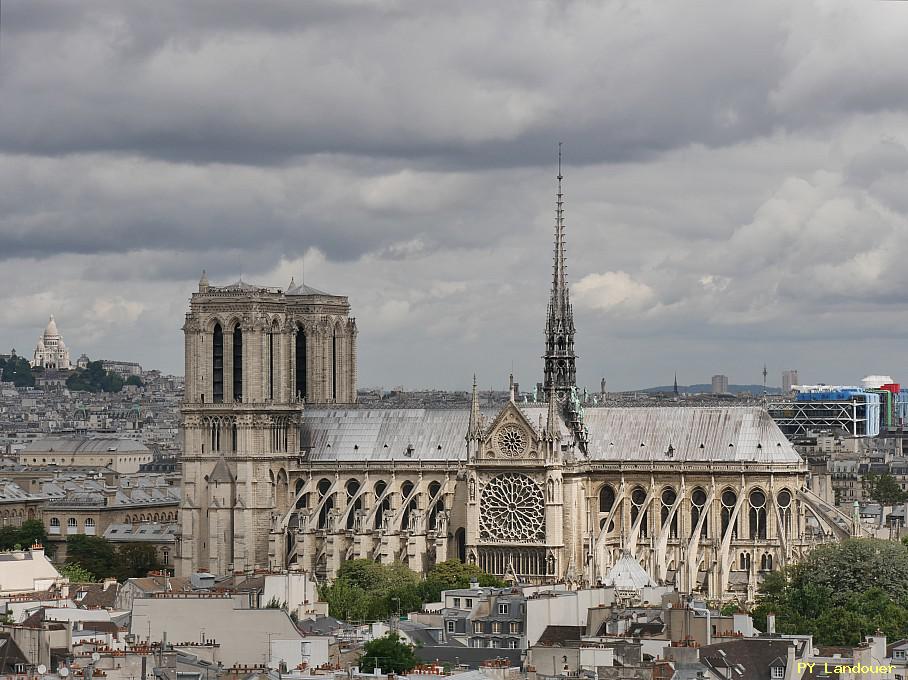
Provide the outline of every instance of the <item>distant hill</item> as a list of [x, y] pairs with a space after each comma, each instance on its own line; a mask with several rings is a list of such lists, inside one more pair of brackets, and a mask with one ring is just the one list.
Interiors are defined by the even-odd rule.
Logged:
[[[764, 389], [762, 384], [748, 384], [744, 385], [734, 384], [728, 386], [729, 393], [734, 394], [742, 392], [749, 392], [755, 395], [761, 395]], [[710, 384], [694, 384], [692, 385], [679, 385], [678, 389], [680, 393], [710, 393], [712, 388]], [[639, 389], [634, 391], [649, 393], [670, 393], [674, 390], [672, 385], [666, 385]], [[767, 394], [779, 395], [783, 392], [780, 387], [767, 386], [766, 389]]]

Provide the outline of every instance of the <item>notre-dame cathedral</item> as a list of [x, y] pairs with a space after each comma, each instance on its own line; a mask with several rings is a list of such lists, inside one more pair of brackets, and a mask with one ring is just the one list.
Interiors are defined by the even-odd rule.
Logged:
[[618, 558], [628, 553], [641, 563], [653, 580], [713, 598], [752, 596], [761, 574], [797, 560], [819, 542], [843, 538], [854, 530], [853, 523], [807, 489], [807, 466], [762, 407], [583, 408], [577, 398], [573, 316], [565, 270], [565, 225], [559, 172], [554, 241], [554, 272], [546, 316], [543, 372], [546, 400], [530, 406], [511, 402], [493, 413], [480, 408], [475, 385], [471, 409], [369, 409], [356, 406], [356, 327], [347, 298], [292, 283], [284, 290], [247, 284], [211, 286], [204, 273], [185, 320], [185, 398], [182, 406], [183, 460], [182, 528], [178, 564], [184, 574], [201, 568], [223, 574], [262, 568], [303, 570], [331, 579], [345, 559], [357, 558], [402, 562], [419, 573], [450, 557], [473, 563], [492, 573], [529, 582], [597, 583]]

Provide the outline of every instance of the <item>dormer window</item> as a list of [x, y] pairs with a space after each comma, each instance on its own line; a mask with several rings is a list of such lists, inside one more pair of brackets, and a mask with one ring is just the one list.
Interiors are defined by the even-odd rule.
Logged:
[[785, 667], [781, 666], [775, 666], [771, 668], [771, 676], [772, 680], [783, 680], [785, 676]]

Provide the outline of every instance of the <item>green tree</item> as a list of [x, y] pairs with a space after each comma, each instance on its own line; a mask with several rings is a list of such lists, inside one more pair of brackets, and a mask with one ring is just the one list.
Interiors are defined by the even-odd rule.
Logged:
[[346, 581], [349, 585], [359, 587], [365, 592], [382, 586], [385, 578], [384, 574], [386, 566], [368, 559], [355, 559], [344, 562], [338, 571], [337, 579]]
[[319, 591], [320, 598], [328, 604], [330, 614], [346, 621], [364, 621], [370, 618], [369, 613], [370, 603], [364, 590], [358, 586], [351, 584], [347, 579], [337, 578], [331, 584], [320, 586]]
[[41, 545], [46, 546], [48, 542], [48, 538], [42, 521], [34, 519], [24, 521], [18, 530], [20, 542], [23, 547], [28, 547], [37, 543]]
[[320, 589], [320, 595], [329, 605], [329, 610], [336, 616], [352, 619], [376, 621], [387, 618], [393, 614], [404, 613], [420, 609], [423, 602], [420, 579], [412, 570], [400, 563], [385, 565], [366, 559], [346, 561], [340, 568], [334, 581]]
[[66, 548], [67, 562], [82, 567], [96, 577], [100, 579], [120, 576], [120, 565], [114, 545], [102, 537], [75, 534], [67, 537], [66, 542]]
[[131, 375], [126, 379], [125, 384], [139, 387], [143, 387], [144, 384], [140, 377], [135, 375]]
[[869, 490], [869, 494], [870, 498], [884, 505], [890, 505], [904, 502], [908, 496], [903, 490], [895, 478], [890, 474], [884, 474], [878, 475], [870, 474], [864, 479]]
[[475, 565], [462, 563], [454, 558], [437, 564], [430, 570], [421, 586], [421, 592], [424, 602], [436, 602], [440, 600], [442, 591], [446, 590], [469, 587], [470, 581], [474, 578], [478, 580], [480, 586], [505, 587], [505, 583], [496, 577], [485, 572]]
[[117, 548], [115, 557], [117, 566], [117, 577], [121, 580], [144, 577], [151, 571], [157, 571], [163, 568], [163, 564], [159, 560], [155, 546], [142, 543], [131, 542], [122, 544]]
[[720, 614], [723, 616], [730, 616], [737, 613], [745, 610], [737, 600], [730, 602], [726, 603], [720, 610]]
[[71, 583], [89, 583], [97, 581], [93, 574], [84, 568], [76, 564], [70, 563], [65, 563], [58, 568], [59, 573], [63, 576], [68, 578]]
[[400, 674], [409, 672], [419, 663], [412, 645], [404, 643], [396, 632], [390, 632], [385, 636], [372, 640], [364, 645], [362, 654], [359, 661], [360, 671], [371, 674], [375, 668], [381, 668], [384, 673], [392, 673]]
[[0, 528], [0, 550], [27, 549], [36, 543], [46, 546], [47, 540], [47, 536], [42, 522], [38, 520], [28, 520], [18, 527], [9, 525]]
[[11, 382], [17, 387], [30, 387], [35, 385], [35, 379], [33, 373], [28, 361], [25, 358], [17, 356], [11, 356], [6, 358], [0, 356], [0, 379], [5, 382]]
[[7, 525], [7, 526], [0, 527], [0, 550], [11, 550], [21, 548], [18, 531], [16, 527]]
[[76, 391], [101, 392], [119, 392], [124, 384], [122, 377], [115, 373], [106, 371], [100, 361], [89, 362], [85, 369], [75, 371], [67, 380], [66, 384], [69, 389]]
[[765, 626], [766, 613], [773, 612], [777, 615], [777, 630], [781, 633], [813, 634], [818, 644], [839, 645], [857, 644], [867, 635], [879, 629], [896, 639], [908, 635], [908, 548], [899, 542], [870, 539], [850, 539], [840, 543], [821, 546], [812, 551], [801, 563], [767, 575], [761, 586], [754, 617], [757, 627]]

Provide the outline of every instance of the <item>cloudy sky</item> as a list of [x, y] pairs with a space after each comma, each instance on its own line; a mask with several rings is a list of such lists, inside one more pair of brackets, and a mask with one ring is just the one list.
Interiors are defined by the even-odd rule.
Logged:
[[338, 1], [83, 1], [3, 0], [0, 27], [0, 351], [29, 352], [52, 312], [74, 354], [127, 359], [182, 374], [182, 316], [203, 267], [215, 285], [238, 279], [284, 287], [291, 277], [349, 297], [359, 324], [360, 385], [467, 387], [475, 370], [483, 385], [505, 385], [511, 368], [525, 386], [540, 380], [543, 321], [550, 278], [556, 144], [564, 141], [569, 278], [575, 305], [580, 382], [593, 387], [603, 375], [614, 390], [670, 382], [675, 369], [683, 385], [726, 372], [732, 382], [759, 382], [764, 362], [775, 385], [783, 368], [799, 368], [802, 381], [851, 382], [877, 371], [908, 381], [908, 3], [866, 0], [717, 2]]

